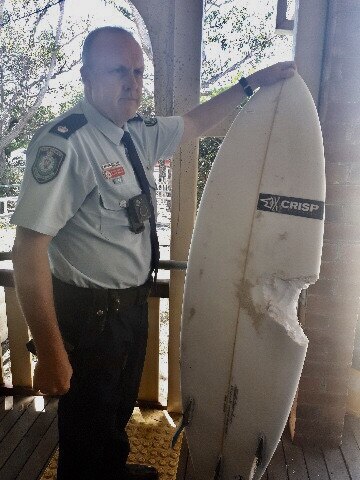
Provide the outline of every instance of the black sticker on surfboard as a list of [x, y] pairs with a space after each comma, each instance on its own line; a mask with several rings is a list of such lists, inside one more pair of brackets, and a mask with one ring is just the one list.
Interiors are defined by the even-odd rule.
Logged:
[[320, 201], [300, 198], [281, 196], [272, 194], [260, 193], [258, 201], [257, 210], [259, 210], [277, 213], [305, 217], [314, 219], [323, 220], [324, 216], [324, 202]]

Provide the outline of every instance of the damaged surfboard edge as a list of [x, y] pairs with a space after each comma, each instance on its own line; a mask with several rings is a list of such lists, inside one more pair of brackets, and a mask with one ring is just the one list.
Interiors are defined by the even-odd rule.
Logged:
[[266, 279], [262, 279], [255, 285], [249, 289], [251, 300], [254, 306], [254, 310], [261, 315], [266, 315], [266, 317], [284, 327], [288, 336], [300, 345], [304, 346], [308, 344], [308, 340], [301, 327], [298, 320], [298, 303], [301, 292], [317, 281], [319, 275], [310, 275], [312, 276], [287, 279], [274, 276]]

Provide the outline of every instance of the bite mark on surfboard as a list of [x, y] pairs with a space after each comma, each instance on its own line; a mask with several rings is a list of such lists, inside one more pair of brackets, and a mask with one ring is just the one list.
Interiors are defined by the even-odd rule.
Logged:
[[310, 284], [315, 283], [318, 277], [316, 274], [312, 276], [287, 279], [283, 279], [274, 277], [271, 282], [264, 285], [263, 290], [263, 294], [269, 301], [268, 313], [271, 318], [285, 328], [287, 334], [297, 343], [301, 346], [307, 346], [308, 340], [299, 323], [297, 313], [299, 296], [303, 289], [307, 289]]
[[252, 320], [254, 328], [260, 336], [261, 325], [265, 318], [274, 321], [285, 329], [287, 335], [301, 346], [308, 344], [308, 340], [299, 323], [297, 313], [299, 295], [303, 289], [307, 289], [309, 285], [315, 283], [318, 277], [317, 275], [288, 279], [281, 278], [275, 275], [267, 278], [259, 278], [256, 285], [246, 279], [242, 282], [242, 286], [237, 288], [237, 296], [240, 308], [244, 309]]

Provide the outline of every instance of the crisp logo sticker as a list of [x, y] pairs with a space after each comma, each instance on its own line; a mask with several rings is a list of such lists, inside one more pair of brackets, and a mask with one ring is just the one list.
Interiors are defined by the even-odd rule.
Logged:
[[266, 193], [260, 193], [258, 201], [257, 210], [259, 210], [277, 213], [305, 217], [314, 219], [323, 220], [324, 216], [324, 202], [320, 201], [300, 198], [280, 196]]

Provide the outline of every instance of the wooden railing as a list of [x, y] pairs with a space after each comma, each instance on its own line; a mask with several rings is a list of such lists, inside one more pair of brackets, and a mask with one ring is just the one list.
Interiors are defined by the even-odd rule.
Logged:
[[17, 196], [9, 196], [7, 197], [0, 197], [0, 217], [7, 217], [11, 215], [14, 212], [16, 203], [18, 198]]
[[[12, 379], [11, 385], [5, 383], [3, 366], [1, 361], [0, 380], [0, 395], [13, 395], [36, 394], [32, 389], [33, 371], [33, 363], [31, 354], [27, 351], [26, 344], [30, 337], [30, 333], [19, 305], [14, 286], [13, 271], [10, 267], [9, 269], [0, 269], [0, 286], [4, 287], [5, 293], [6, 310]], [[143, 375], [139, 395], [139, 402], [145, 403], [149, 405], [161, 407], [159, 400], [159, 348], [160, 298], [169, 298], [169, 280], [158, 280], [156, 286], [152, 290], [149, 302], [149, 331], [147, 351]], [[11, 253], [0, 253], [0, 260], [11, 260]], [[2, 352], [0, 348], [0, 358], [2, 358]], [[172, 371], [168, 371], [169, 377]]]

